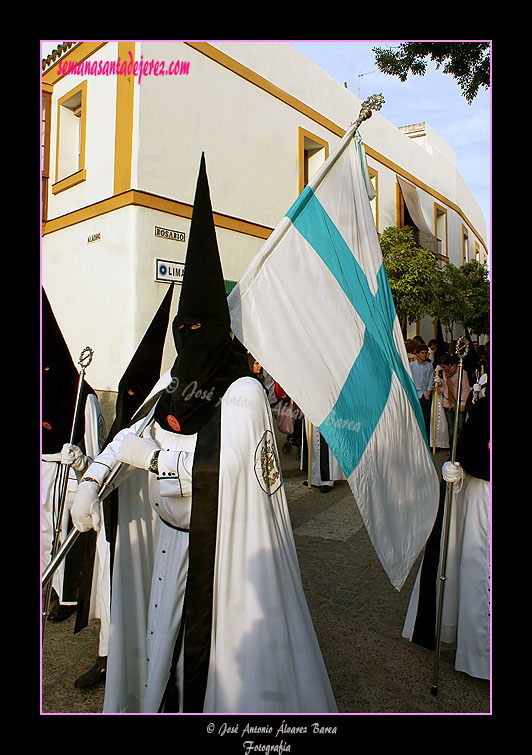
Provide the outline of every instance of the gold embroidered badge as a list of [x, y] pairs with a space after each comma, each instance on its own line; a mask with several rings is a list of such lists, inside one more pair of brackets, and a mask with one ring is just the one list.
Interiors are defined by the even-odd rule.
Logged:
[[255, 473], [258, 481], [262, 489], [269, 495], [271, 495], [278, 490], [282, 483], [282, 479], [277, 455], [273, 433], [268, 430], [264, 434], [255, 451]]

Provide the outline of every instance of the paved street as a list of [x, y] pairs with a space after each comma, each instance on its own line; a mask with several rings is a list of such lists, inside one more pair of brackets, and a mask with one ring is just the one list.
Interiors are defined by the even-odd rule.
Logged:
[[[302, 485], [306, 477], [299, 469], [295, 449], [289, 454], [280, 453], [286, 489], [305, 591], [340, 713], [462, 713], [477, 714], [490, 712], [490, 683], [454, 670], [454, 649], [443, 647], [441, 654], [438, 696], [431, 695], [434, 654], [401, 638], [401, 631], [417, 568], [415, 564], [401, 593], [392, 587], [377, 558], [346, 482], [337, 483], [333, 491], [326, 495]], [[47, 623], [42, 662], [42, 713], [101, 713], [104, 689], [103, 685], [88, 691], [77, 690], [73, 685], [74, 679], [92, 667], [97, 657], [98, 639], [98, 622], [93, 622], [77, 636], [73, 634], [74, 620], [73, 616], [63, 623]], [[443, 453], [435, 457], [436, 466], [441, 466]]]

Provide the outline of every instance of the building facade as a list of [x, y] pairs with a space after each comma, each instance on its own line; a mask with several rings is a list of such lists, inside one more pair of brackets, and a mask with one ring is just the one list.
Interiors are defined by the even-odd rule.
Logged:
[[[200, 158], [205, 153], [214, 217], [224, 274], [229, 291], [310, 178], [359, 114], [361, 101], [288, 44], [276, 42], [68, 42], [42, 64], [42, 125], [42, 282], [75, 361], [85, 345], [95, 349], [88, 380], [101, 395], [113, 396], [120, 378], [165, 293], [169, 279], [178, 282], [182, 272]], [[474, 258], [487, 261], [486, 228], [482, 212], [456, 168], [454, 152], [424, 123], [397, 128], [376, 112], [360, 129], [376, 194], [372, 206], [378, 232], [391, 225], [411, 224], [418, 230], [420, 243], [458, 266]], [[427, 339], [433, 337], [433, 324], [429, 319], [411, 327]], [[169, 337], [162, 368], [170, 366], [176, 354]]]

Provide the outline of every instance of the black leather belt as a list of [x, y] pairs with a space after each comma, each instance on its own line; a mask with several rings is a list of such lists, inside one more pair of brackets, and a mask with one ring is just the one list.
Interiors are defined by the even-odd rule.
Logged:
[[182, 528], [174, 525], [170, 523], [164, 519], [159, 515], [160, 520], [167, 526], [175, 530], [188, 533], [190, 532], [190, 530], [186, 528]]

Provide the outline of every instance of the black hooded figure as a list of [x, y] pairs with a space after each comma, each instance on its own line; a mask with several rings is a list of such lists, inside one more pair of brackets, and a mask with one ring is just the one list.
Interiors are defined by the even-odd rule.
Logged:
[[229, 311], [214, 224], [204, 154], [202, 155], [197, 184], [184, 273], [178, 309], [172, 328], [177, 357], [171, 370], [172, 382], [157, 404], [155, 419], [164, 429], [188, 435], [198, 432], [210, 418], [230, 384], [241, 377], [250, 375], [246, 350], [232, 335]]
[[[44, 288], [42, 290], [42, 454], [51, 454], [60, 452], [64, 444], [69, 442], [72, 431], [78, 392], [79, 375], [53, 311]], [[90, 592], [88, 585], [92, 578], [96, 541], [95, 532], [90, 532], [80, 537], [65, 559], [62, 599], [65, 603], [77, 603], [76, 633], [86, 626], [88, 619]], [[73, 443], [85, 453], [85, 417], [84, 410], [88, 397], [96, 393], [83, 378], [78, 401], [80, 406], [74, 431]], [[51, 620], [60, 620], [74, 610], [57, 604], [50, 613]], [[55, 517], [55, 509], [59, 504], [57, 499], [53, 504]], [[59, 482], [56, 487], [58, 492], [60, 488]], [[61, 468], [58, 464], [58, 476]]]
[[[245, 349], [233, 336], [214, 224], [204, 158], [202, 154], [194, 202], [182, 287], [177, 313], [172, 326], [177, 355], [171, 370], [164, 373], [127, 429], [123, 429], [89, 467], [72, 508], [72, 517], [81, 532], [97, 523], [98, 486], [117, 460], [125, 466], [123, 482], [115, 481], [120, 497], [118, 535], [113, 578], [110, 639], [104, 712], [200, 713], [210, 711], [337, 711], [336, 705], [304, 596], [275, 440], [273, 420], [265, 391], [251, 373]], [[141, 432], [141, 420], [153, 408], [153, 422]]]

